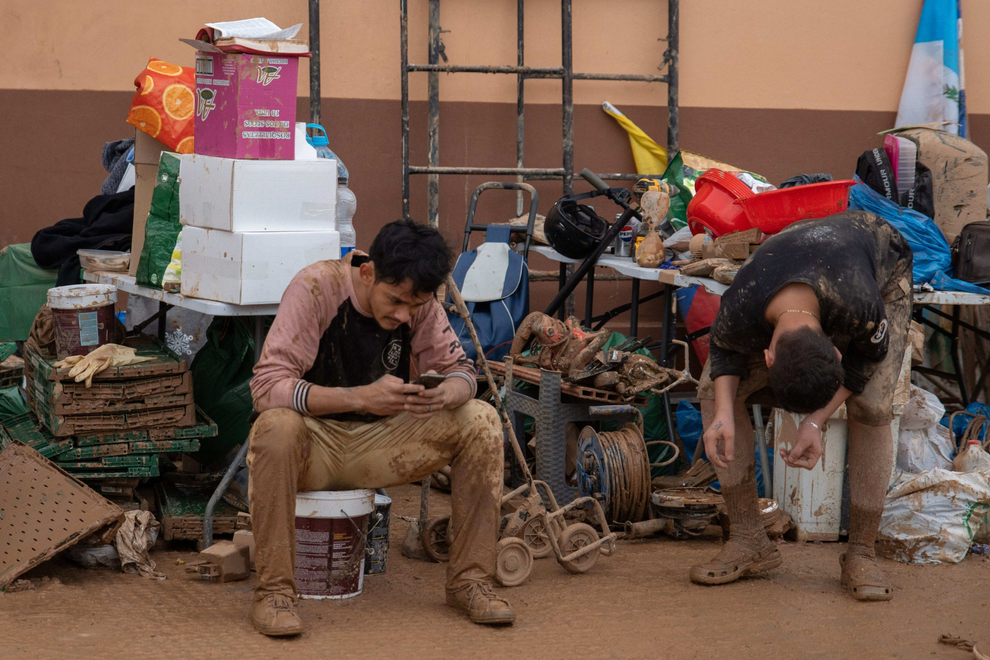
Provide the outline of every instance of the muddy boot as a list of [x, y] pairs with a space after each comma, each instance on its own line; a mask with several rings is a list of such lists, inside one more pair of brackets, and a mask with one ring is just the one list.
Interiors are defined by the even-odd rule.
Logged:
[[494, 593], [491, 585], [486, 582], [475, 582], [454, 591], [447, 591], [446, 596], [447, 604], [465, 613], [474, 623], [495, 625], [500, 624], [510, 624], [514, 622], [515, 615], [508, 602]]
[[851, 506], [849, 541], [846, 552], [840, 556], [841, 574], [841, 584], [854, 599], [862, 601], [886, 601], [893, 599], [893, 591], [889, 582], [884, 573], [877, 563], [874, 550], [874, 541], [879, 524], [882, 511], [870, 511]]
[[252, 623], [259, 632], [265, 635], [275, 637], [300, 635], [305, 630], [297, 613], [295, 600], [282, 594], [269, 593], [253, 604], [251, 616]]
[[889, 423], [878, 425], [866, 425], [851, 417], [849, 421], [849, 439], [847, 456], [850, 485], [850, 525], [847, 550], [840, 558], [841, 569], [841, 583], [853, 598], [862, 601], [886, 601], [893, 598], [893, 590], [884, 573], [877, 564], [874, 549], [877, 533], [881, 519], [884, 501], [893, 465], [892, 439]]
[[747, 576], [756, 575], [782, 565], [782, 558], [779, 551], [767, 535], [763, 526], [757, 498], [755, 480], [747, 480], [736, 486], [723, 486], [723, 493], [730, 523], [729, 539], [721, 551], [709, 562], [691, 567], [690, 578], [695, 583], [707, 585], [725, 584]]

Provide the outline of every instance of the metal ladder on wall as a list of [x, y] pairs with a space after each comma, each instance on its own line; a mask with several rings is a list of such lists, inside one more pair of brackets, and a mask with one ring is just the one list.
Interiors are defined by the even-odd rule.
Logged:
[[[578, 80], [656, 82], [668, 85], [668, 104], [667, 143], [669, 155], [678, 151], [678, 88], [679, 0], [668, 0], [668, 24], [667, 47], [660, 68], [666, 65], [668, 73], [660, 75], [577, 73], [573, 71], [572, 20], [572, 0], [561, 0], [562, 58], [560, 67], [527, 67], [524, 62], [524, 18], [525, 0], [517, 0], [517, 66], [477, 66], [448, 64], [441, 39], [440, 14], [440, 0], [429, 0], [429, 47], [427, 64], [410, 64], [408, 54], [408, 0], [400, 0], [401, 28], [401, 92], [402, 116], [403, 218], [409, 218], [410, 188], [410, 174], [425, 174], [428, 178], [428, 223], [437, 227], [439, 218], [439, 176], [444, 175], [478, 175], [515, 176], [517, 181], [548, 179], [563, 179], [563, 195], [572, 195], [574, 174], [573, 83]], [[439, 148], [440, 114], [439, 91], [439, 73], [471, 73], [517, 75], [517, 135], [515, 167], [440, 167]], [[561, 168], [528, 168], [524, 166], [524, 84], [526, 79], [558, 78], [562, 81], [563, 160]], [[428, 166], [412, 166], [409, 159], [409, 94], [408, 73], [426, 72], [428, 77]], [[640, 178], [640, 174], [606, 173], [598, 175], [605, 180], [634, 180]], [[517, 196], [517, 215], [523, 213], [523, 199], [521, 193]]]

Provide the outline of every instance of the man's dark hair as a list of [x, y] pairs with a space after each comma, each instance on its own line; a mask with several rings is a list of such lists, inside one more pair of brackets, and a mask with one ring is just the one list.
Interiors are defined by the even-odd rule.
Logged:
[[439, 231], [427, 225], [420, 224], [410, 220], [398, 220], [385, 225], [378, 234], [370, 247], [369, 256], [374, 265], [376, 283], [380, 281], [395, 285], [400, 284], [407, 279], [412, 280], [415, 293], [434, 293], [451, 273], [453, 257], [451, 251]]
[[769, 370], [769, 381], [780, 405], [786, 410], [797, 413], [811, 413], [824, 407], [832, 398], [844, 380], [844, 371], [831, 340], [824, 334], [806, 326], [780, 336], [776, 343], [774, 364]]

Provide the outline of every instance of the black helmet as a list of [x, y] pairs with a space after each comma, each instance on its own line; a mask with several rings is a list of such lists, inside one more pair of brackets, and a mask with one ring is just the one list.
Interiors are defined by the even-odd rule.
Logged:
[[593, 207], [577, 203], [577, 199], [588, 198], [588, 194], [566, 196], [557, 201], [546, 215], [544, 230], [548, 242], [557, 252], [571, 259], [583, 259], [589, 255], [605, 236], [609, 227], [608, 222], [596, 214]]

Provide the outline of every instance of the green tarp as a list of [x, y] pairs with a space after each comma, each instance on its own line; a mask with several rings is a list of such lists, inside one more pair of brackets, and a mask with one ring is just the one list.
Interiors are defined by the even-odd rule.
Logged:
[[47, 290], [55, 285], [58, 271], [40, 268], [35, 262], [30, 249], [30, 243], [10, 245], [0, 249], [0, 342], [25, 341], [28, 337], [31, 325], [40, 308], [47, 302]]

